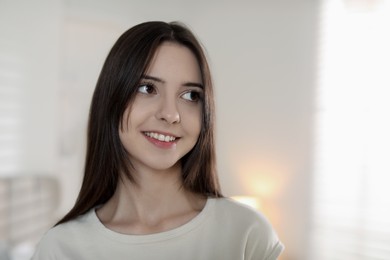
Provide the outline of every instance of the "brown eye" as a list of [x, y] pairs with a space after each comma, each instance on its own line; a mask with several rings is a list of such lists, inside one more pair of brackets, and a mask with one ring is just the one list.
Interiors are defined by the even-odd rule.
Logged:
[[201, 94], [197, 91], [189, 91], [185, 93], [182, 95], [182, 99], [183, 97], [184, 99], [192, 102], [196, 102], [200, 100], [201, 96]]
[[156, 93], [154, 86], [151, 84], [143, 84], [138, 87], [138, 92], [145, 94], [152, 94]]

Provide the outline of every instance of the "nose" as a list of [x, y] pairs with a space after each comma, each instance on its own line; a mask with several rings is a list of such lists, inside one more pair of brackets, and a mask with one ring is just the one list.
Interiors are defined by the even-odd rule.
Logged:
[[156, 116], [157, 119], [164, 121], [170, 124], [180, 123], [180, 114], [175, 101], [171, 99], [167, 98], [163, 98], [157, 111]]

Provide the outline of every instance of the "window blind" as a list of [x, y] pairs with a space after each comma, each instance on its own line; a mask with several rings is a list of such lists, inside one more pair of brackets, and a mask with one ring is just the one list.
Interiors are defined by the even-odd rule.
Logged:
[[317, 95], [318, 110], [317, 119], [313, 208], [311, 259], [324, 260], [340, 259], [363, 260], [361, 259], [380, 260], [390, 259], [390, 101], [390, 50], [390, 10], [388, 1], [354, 1], [330, 0], [323, 1], [321, 25], [319, 87]]
[[5, 175], [12, 173], [14, 173], [19, 170], [20, 162], [22, 155], [23, 125], [23, 94], [22, 73], [23, 61], [18, 57], [17, 53], [12, 52], [11, 46], [6, 46], [3, 42], [0, 46], [0, 174]]

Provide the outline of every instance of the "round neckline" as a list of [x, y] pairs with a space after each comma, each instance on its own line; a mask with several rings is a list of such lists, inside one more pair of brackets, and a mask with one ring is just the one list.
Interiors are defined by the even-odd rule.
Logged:
[[123, 234], [112, 230], [108, 228], [101, 222], [96, 213], [96, 210], [98, 207], [91, 209], [89, 218], [98, 231], [107, 237], [118, 242], [138, 244], [156, 242], [171, 239], [175, 237], [180, 236], [192, 230], [200, 225], [209, 214], [208, 213], [211, 209], [215, 203], [215, 199], [211, 198], [207, 198], [205, 205], [201, 211], [194, 217], [190, 220], [184, 224], [177, 227], [169, 230], [156, 233], [142, 235], [130, 234]]

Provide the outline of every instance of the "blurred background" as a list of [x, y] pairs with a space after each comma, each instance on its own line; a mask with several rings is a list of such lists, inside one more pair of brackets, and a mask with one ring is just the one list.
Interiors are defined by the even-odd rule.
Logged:
[[246, 196], [255, 201], [257, 206], [270, 220], [286, 247], [281, 260], [330, 259], [390, 259], [390, 103], [390, 6], [388, 0], [307, 0], [209, 1], [169, 0], [165, 1], [119, 0], [0, 0], [0, 260], [29, 259], [35, 245], [45, 230], [70, 209], [76, 199], [82, 177], [87, 116], [92, 93], [102, 65], [111, 46], [124, 31], [138, 23], [151, 20], [183, 21], [195, 32], [206, 48], [216, 87], [218, 171], [225, 196]]

